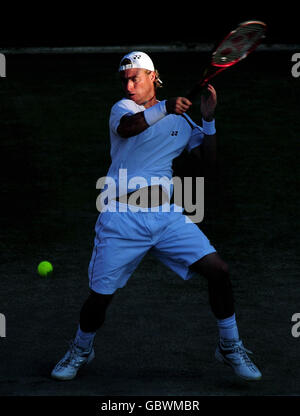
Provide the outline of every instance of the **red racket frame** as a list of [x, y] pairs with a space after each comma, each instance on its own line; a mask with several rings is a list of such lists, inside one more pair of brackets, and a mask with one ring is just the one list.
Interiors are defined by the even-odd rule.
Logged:
[[264, 37], [264, 34], [260, 36], [260, 38], [240, 57], [230, 62], [222, 64], [217, 64], [213, 62], [213, 56], [222, 46], [240, 27], [244, 27], [253, 24], [261, 24], [266, 32], [267, 26], [264, 22], [256, 20], [251, 21], [247, 21], [240, 24], [237, 29], [233, 30], [223, 39], [215, 50], [212, 55], [212, 59], [209, 66], [204, 73], [204, 75], [187, 95], [187, 99], [193, 99], [203, 88], [208, 82], [211, 79], [226, 69], [234, 65], [238, 62], [247, 57], [250, 53], [256, 49], [261, 42]]

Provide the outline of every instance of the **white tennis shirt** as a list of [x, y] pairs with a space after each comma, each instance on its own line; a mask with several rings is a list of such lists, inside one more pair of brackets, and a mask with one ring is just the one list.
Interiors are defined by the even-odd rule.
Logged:
[[[109, 122], [111, 149], [111, 156], [112, 162], [106, 177], [113, 178], [116, 183], [117, 197], [133, 191], [143, 186], [149, 186], [158, 183], [163, 183], [163, 177], [171, 181], [173, 172], [172, 165], [173, 159], [180, 155], [185, 148], [190, 152], [192, 148], [199, 146], [202, 142], [204, 136], [202, 128], [194, 123], [185, 113], [184, 116], [192, 123], [193, 129], [183, 116], [172, 114], [166, 116], [139, 134], [128, 138], [124, 138], [120, 137], [117, 131], [121, 119], [125, 114], [129, 115], [144, 111], [145, 107], [137, 104], [132, 100], [124, 98], [113, 105], [111, 110]], [[127, 181], [126, 188], [121, 178], [122, 186], [120, 184], [120, 178], [126, 176]], [[165, 188], [167, 192], [171, 192], [167, 185]]]

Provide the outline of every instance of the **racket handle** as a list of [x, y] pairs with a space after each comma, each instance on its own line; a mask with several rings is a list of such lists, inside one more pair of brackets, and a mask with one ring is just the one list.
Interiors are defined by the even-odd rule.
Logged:
[[204, 90], [206, 86], [207, 82], [207, 80], [204, 80], [200, 81], [187, 93], [186, 98], [187, 98], [191, 101], [193, 101], [197, 96], [197, 95], [201, 94]]

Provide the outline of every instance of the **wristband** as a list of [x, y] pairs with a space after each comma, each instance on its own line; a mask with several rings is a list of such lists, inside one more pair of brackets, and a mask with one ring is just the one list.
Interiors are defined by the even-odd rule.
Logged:
[[165, 106], [166, 100], [164, 100], [145, 110], [144, 111], [144, 116], [146, 123], [150, 126], [154, 124], [160, 120], [167, 115], [166, 104]]
[[212, 121], [208, 122], [203, 119], [202, 120], [203, 133], [206, 135], [214, 135], [216, 132], [215, 124], [215, 120], [213, 119]]

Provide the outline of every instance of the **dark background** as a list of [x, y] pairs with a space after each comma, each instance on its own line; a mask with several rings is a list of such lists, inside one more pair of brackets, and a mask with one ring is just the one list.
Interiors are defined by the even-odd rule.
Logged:
[[175, 2], [145, 3], [147, 4], [129, 2], [123, 3], [99, 4], [99, 7], [77, 7], [68, 8], [61, 5], [57, 8], [53, 7], [43, 11], [39, 9], [34, 12], [23, 6], [19, 6], [19, 13], [5, 12], [6, 5], [4, 6], [2, 23], [0, 29], [0, 47], [13, 46], [51, 46], [110, 45], [166, 42], [170, 43], [179, 42], [195, 43], [204, 42], [215, 42], [219, 40], [239, 23], [248, 20], [261, 20], [268, 24], [268, 36], [266, 40], [266, 44], [281, 43], [299, 43], [300, 39], [298, 24], [298, 11], [294, 2], [281, 3], [259, 2], [250, 1], [241, 3], [217, 2], [208, 4], [193, 2], [173, 4]]

